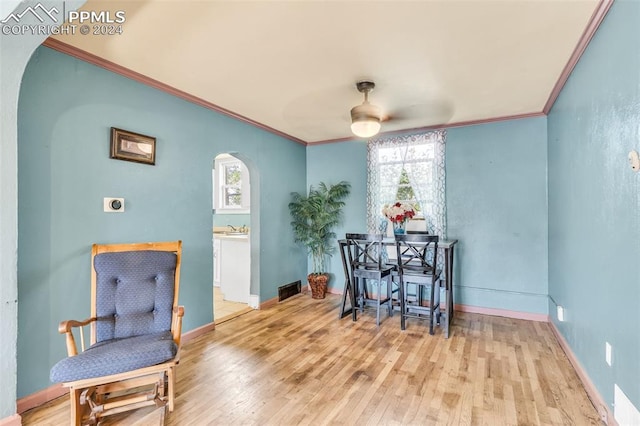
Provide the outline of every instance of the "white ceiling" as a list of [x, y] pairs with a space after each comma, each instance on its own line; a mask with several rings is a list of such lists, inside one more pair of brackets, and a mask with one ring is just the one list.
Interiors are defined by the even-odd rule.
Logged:
[[122, 35], [100, 36], [55, 36], [58, 40], [156, 80], [290, 136], [309, 143], [351, 137], [349, 109], [363, 101], [355, 87], [356, 80], [370, 79], [377, 83], [369, 101], [382, 107], [392, 118], [383, 123], [383, 131], [445, 125], [542, 112], [547, 101], [598, 5], [598, 0], [526, 0], [336, 1], [99, 1], [89, 0], [82, 9], [91, 11], [124, 10], [126, 14]]

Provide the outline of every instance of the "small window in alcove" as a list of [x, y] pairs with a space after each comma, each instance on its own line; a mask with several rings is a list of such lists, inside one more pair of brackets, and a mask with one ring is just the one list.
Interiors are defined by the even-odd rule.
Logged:
[[248, 213], [250, 208], [249, 174], [247, 169], [243, 162], [229, 155], [219, 155], [215, 161], [215, 188], [217, 193], [215, 209], [227, 213]]

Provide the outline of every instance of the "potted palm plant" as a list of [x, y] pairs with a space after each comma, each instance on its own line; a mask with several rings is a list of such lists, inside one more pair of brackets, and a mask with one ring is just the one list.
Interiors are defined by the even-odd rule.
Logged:
[[350, 184], [344, 181], [331, 185], [321, 182], [316, 190], [312, 185], [307, 196], [296, 192], [292, 193], [292, 200], [288, 205], [292, 219], [291, 223], [294, 233], [295, 242], [303, 244], [307, 249], [313, 261], [313, 272], [307, 276], [312, 298], [321, 299], [325, 297], [329, 277], [326, 270], [326, 258], [332, 256], [336, 248], [334, 228], [342, 221], [342, 210], [345, 204], [344, 199], [350, 194]]

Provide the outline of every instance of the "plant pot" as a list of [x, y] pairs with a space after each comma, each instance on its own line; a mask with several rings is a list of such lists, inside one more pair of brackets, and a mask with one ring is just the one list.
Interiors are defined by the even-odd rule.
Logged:
[[309, 288], [311, 289], [312, 299], [324, 299], [326, 295], [328, 279], [329, 278], [327, 274], [309, 274], [307, 278], [308, 280]]

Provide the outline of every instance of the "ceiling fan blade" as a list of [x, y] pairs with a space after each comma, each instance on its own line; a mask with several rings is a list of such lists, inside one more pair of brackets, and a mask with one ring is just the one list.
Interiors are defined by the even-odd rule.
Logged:
[[449, 102], [440, 100], [426, 103], [415, 104], [404, 107], [394, 109], [390, 112], [383, 114], [382, 121], [387, 122], [392, 122], [407, 121], [419, 119], [428, 118], [435, 123], [446, 123], [453, 116], [454, 110], [453, 105]]

